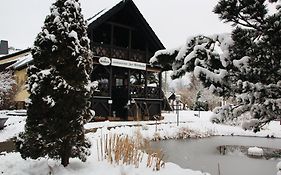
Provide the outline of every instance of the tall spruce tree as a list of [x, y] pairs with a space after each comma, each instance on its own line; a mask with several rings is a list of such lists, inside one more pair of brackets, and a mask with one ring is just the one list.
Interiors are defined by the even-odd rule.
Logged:
[[[207, 87], [220, 96], [233, 97], [237, 98], [237, 106], [230, 105], [223, 107], [216, 115], [220, 115], [221, 121], [235, 118], [246, 112], [250, 112], [252, 118], [248, 123], [246, 129], [252, 129], [257, 132], [264, 124], [281, 117], [281, 15], [280, 1], [274, 0], [220, 0], [214, 11], [224, 22], [230, 23], [235, 27], [231, 34], [217, 35], [208, 37], [204, 36], [196, 36], [189, 39], [182, 47], [176, 49], [157, 51], [151, 61], [154, 64], [161, 64], [165, 67], [173, 70], [172, 78], [177, 78], [188, 72], [193, 72], [203, 83]], [[269, 13], [268, 4], [275, 5], [277, 8]]]
[[77, 157], [83, 161], [86, 161], [86, 157], [90, 154], [89, 149], [91, 145], [89, 141], [85, 138], [84, 125], [92, 118], [92, 114], [89, 108], [90, 104], [89, 100], [93, 91], [91, 87], [90, 76], [92, 69], [92, 61], [89, 40], [87, 36], [87, 25], [81, 13], [80, 4], [78, 0], [57, 0], [52, 6], [50, 10], [51, 14], [46, 17], [42, 30], [36, 38], [32, 52], [34, 64], [28, 68], [28, 90], [30, 94], [30, 101], [28, 106], [26, 123], [24, 132], [20, 134], [16, 144], [23, 158], [30, 158], [35, 159], [46, 156], [56, 159], [61, 159], [62, 165], [67, 166], [70, 158]]

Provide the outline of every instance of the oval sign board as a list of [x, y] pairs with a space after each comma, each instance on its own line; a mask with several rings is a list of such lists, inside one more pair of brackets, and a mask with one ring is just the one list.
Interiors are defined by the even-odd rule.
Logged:
[[106, 57], [100, 57], [99, 59], [99, 63], [102, 65], [107, 66], [111, 64], [111, 62], [110, 58]]

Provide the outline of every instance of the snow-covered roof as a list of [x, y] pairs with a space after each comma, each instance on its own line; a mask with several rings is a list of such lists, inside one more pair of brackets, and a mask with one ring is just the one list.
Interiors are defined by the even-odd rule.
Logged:
[[20, 58], [8, 58], [10, 59], [6, 59], [0, 60], [0, 65], [2, 65], [14, 62], [18, 60]]
[[29, 53], [23, 56], [18, 58], [17, 61], [8, 67], [6, 68], [8, 69], [12, 68], [13, 69], [18, 69], [22, 67], [27, 65], [29, 63], [33, 61], [33, 58], [31, 53], [29, 51]]
[[30, 48], [24, 50], [22, 50], [0, 57], [0, 64], [4, 69], [7, 68], [8, 65], [10, 69], [12, 64], [13, 66], [14, 64], [20, 62], [18, 61], [23, 61], [23, 58], [26, 59], [26, 56], [29, 55], [30, 55]]
[[114, 0], [112, 4], [109, 6], [102, 8], [104, 9], [100, 11], [93, 16], [88, 19], [87, 20], [88, 24], [90, 24], [95, 21], [99, 18], [105, 14], [113, 8], [118, 4], [121, 2], [123, 2], [126, 0]]
[[167, 94], [167, 98], [170, 99], [175, 100], [175, 98], [176, 94], [171, 92], [168, 92]]

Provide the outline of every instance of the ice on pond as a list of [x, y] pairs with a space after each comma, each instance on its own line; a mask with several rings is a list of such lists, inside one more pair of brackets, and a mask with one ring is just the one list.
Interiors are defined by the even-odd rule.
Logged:
[[263, 152], [264, 153], [262, 148], [254, 147], [250, 147], [248, 150], [248, 155], [255, 156], [263, 156]]

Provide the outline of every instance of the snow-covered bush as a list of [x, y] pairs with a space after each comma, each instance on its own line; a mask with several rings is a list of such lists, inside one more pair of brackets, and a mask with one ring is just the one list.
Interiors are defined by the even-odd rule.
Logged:
[[247, 151], [248, 155], [253, 156], [263, 156], [264, 154], [264, 152], [262, 148], [254, 147], [249, 147], [248, 149], [248, 153]]
[[222, 101], [220, 97], [216, 96], [210, 92], [207, 88], [204, 88], [203, 84], [192, 74], [190, 74], [186, 77], [190, 79], [190, 83], [189, 84], [176, 89], [177, 94], [181, 95], [181, 101], [190, 109], [192, 109], [195, 101], [196, 101], [196, 97], [198, 92], [200, 91], [201, 93], [201, 99], [205, 102], [207, 102], [208, 108], [208, 110], [213, 110], [215, 107], [220, 106], [221, 101]]
[[213, 110], [214, 114], [213, 114], [210, 119], [212, 123], [222, 123], [228, 120], [233, 118], [233, 112], [232, 114], [233, 106], [231, 105], [225, 105], [221, 107], [217, 107]]
[[16, 83], [13, 77], [13, 76], [12, 72], [8, 71], [2, 71], [4, 72], [0, 72], [0, 109], [5, 109], [10, 108], [10, 106], [12, 103], [13, 102], [16, 89]]
[[251, 129], [256, 128], [259, 122], [259, 120], [257, 119], [250, 119], [248, 120], [243, 122], [241, 126], [243, 129], [248, 130], [253, 130]]
[[67, 166], [71, 157], [76, 157], [85, 162], [87, 157], [90, 153], [89, 149], [91, 145], [89, 141], [85, 138], [85, 131], [84, 126], [93, 116], [93, 112], [90, 111], [90, 101], [93, 91], [93, 84], [90, 80], [90, 76], [92, 71], [92, 60], [90, 48], [90, 42], [87, 36], [87, 25], [81, 13], [81, 8], [78, 0], [57, 0], [50, 9], [51, 14], [46, 17], [42, 30], [38, 35], [35, 41], [32, 49], [33, 61], [34, 64], [28, 68], [28, 90], [30, 94], [30, 102], [28, 106], [25, 132], [21, 133], [17, 141], [17, 148], [20, 152], [22, 157], [35, 159], [46, 156], [61, 160], [62, 165]]
[[236, 108], [239, 106], [228, 104], [223, 106], [215, 108], [213, 111], [213, 115], [210, 117], [210, 121], [213, 123], [224, 123], [228, 125], [236, 126], [240, 126], [244, 129], [246, 130], [250, 130], [255, 128], [259, 122], [257, 119], [252, 119], [249, 111], [242, 114], [237, 114]]
[[[241, 1], [235, 0], [231, 1], [225, 0], [220, 0], [214, 11], [225, 22], [231, 23], [236, 27], [231, 34], [214, 35], [209, 37], [201, 35], [189, 38], [183, 46], [175, 49], [157, 51], [150, 61], [153, 64], [160, 64], [167, 69], [173, 70], [172, 78], [177, 78], [182, 76], [187, 72], [194, 72], [194, 75], [201, 80], [205, 87], [207, 87], [214, 93], [223, 97], [234, 97], [237, 101], [237, 107], [229, 111], [234, 114], [227, 117], [220, 118], [229, 120], [250, 111], [252, 119], [257, 119], [258, 123], [254, 123], [253, 130], [258, 131], [260, 127], [269, 122], [276, 119], [281, 118], [281, 66], [280, 62], [281, 48], [281, 25], [279, 25], [281, 14], [280, 2], [276, 4], [276, 10], [270, 13], [268, 11], [268, 3], [276, 3], [276, 1]], [[219, 114], [223, 114], [228, 114], [226, 111]]]

